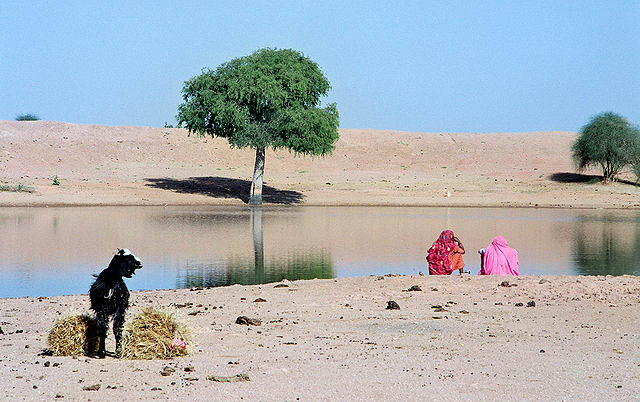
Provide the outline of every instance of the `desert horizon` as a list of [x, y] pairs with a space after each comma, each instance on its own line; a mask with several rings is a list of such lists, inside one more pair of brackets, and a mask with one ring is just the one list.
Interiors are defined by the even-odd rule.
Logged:
[[[637, 196], [640, 192], [630, 174], [623, 174], [620, 181], [604, 185], [598, 181], [599, 172], [595, 169], [577, 173], [570, 148], [577, 134], [570, 132], [498, 133], [417, 133], [361, 129], [340, 129], [340, 137], [332, 154], [325, 157], [301, 157], [284, 150], [267, 150], [265, 169], [265, 204], [286, 205], [367, 205], [561, 207], [568, 208], [640, 208]], [[0, 121], [0, 182], [34, 187], [35, 193], [0, 192], [0, 206], [139, 205], [246, 205], [255, 156], [253, 150], [231, 148], [225, 139], [189, 135], [186, 129], [143, 127], [115, 127], [42, 121], [28, 122]], [[53, 178], [58, 178], [60, 185], [52, 185]]]

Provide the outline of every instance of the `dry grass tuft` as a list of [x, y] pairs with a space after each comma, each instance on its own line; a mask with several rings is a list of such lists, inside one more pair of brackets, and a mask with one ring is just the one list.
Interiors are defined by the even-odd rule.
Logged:
[[94, 318], [87, 315], [74, 315], [59, 319], [54, 324], [48, 335], [47, 341], [51, 353], [55, 356], [77, 356], [82, 355], [91, 356], [96, 354], [99, 346], [99, 338], [97, 334], [97, 326]]
[[122, 340], [120, 358], [138, 360], [169, 359], [175, 357], [188, 355], [187, 348], [180, 345], [175, 345], [174, 341], [175, 337], [186, 342], [188, 336], [186, 327], [175, 319], [174, 314], [160, 312], [148, 307], [141, 312], [125, 325]]

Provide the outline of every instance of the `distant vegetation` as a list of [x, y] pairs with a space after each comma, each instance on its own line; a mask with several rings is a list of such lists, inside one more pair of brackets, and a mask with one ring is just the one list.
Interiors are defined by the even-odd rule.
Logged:
[[624, 117], [612, 112], [605, 112], [595, 116], [580, 130], [578, 139], [573, 145], [573, 157], [580, 171], [592, 166], [601, 166], [603, 177], [603, 182], [615, 181], [617, 176], [623, 168], [630, 166], [640, 181], [640, 130], [627, 121]]
[[20, 184], [16, 185], [12, 185], [0, 184], [0, 192], [26, 192], [31, 193], [35, 192], [35, 189], [31, 187]]
[[34, 114], [28, 113], [24, 114], [20, 114], [16, 116], [15, 120], [18, 121], [35, 121], [40, 120], [40, 117]]

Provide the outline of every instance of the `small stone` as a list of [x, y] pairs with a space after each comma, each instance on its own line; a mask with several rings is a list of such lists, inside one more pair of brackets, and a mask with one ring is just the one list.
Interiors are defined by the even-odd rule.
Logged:
[[0, 327], [0, 335], [4, 335], [5, 334], [3, 330], [2, 331], [2, 327]]
[[550, 281], [544, 278], [542, 278], [541, 280], [540, 278], [539, 284], [551, 283], [550, 282]]
[[527, 307], [535, 307], [536, 305], [535, 301], [533, 300], [532, 300], [527, 303]]
[[469, 312], [465, 310], [462, 310], [458, 312], [461, 314], [469, 314]]
[[191, 365], [184, 367], [184, 371], [187, 372], [194, 372], [195, 370], [196, 369], [192, 366]]
[[207, 379], [208, 380], [216, 382], [242, 382], [251, 381], [249, 376], [246, 374], [242, 373], [232, 376], [216, 376], [212, 375], [206, 377]]
[[152, 386], [151, 391], [160, 391], [163, 389], [159, 387], [153, 387]]
[[289, 285], [281, 283], [276, 285], [275, 284], [274, 288], [288, 288], [289, 286]]
[[161, 375], [164, 376], [168, 376], [172, 374], [172, 373], [176, 371], [174, 368], [167, 366], [165, 366], [160, 372]]
[[396, 301], [390, 300], [387, 305], [386, 309], [392, 310], [396, 310], [401, 308], [400, 307]]
[[55, 399], [63, 399], [64, 397], [64, 395], [60, 393], [58, 393], [55, 395]]
[[541, 349], [539, 353], [545, 353], [545, 350], [543, 349]]
[[408, 289], [405, 291], [422, 291], [421, 287], [417, 285], [414, 285], [412, 286]]
[[258, 297], [260, 298], [257, 298], [253, 301], [256, 302], [265, 302], [268, 300]]
[[419, 273], [419, 276], [424, 276], [424, 274], [421, 270]]
[[261, 325], [261, 321], [259, 319], [255, 319], [244, 316], [240, 316], [236, 319], [235, 323], [241, 325], [248, 325], [259, 326]]
[[500, 285], [502, 287], [509, 287], [511, 286], [509, 282], [510, 281], [502, 281]]
[[517, 302], [519, 303], [515, 303], [516, 308], [517, 307], [521, 307], [525, 305], [521, 302]]
[[51, 364], [50, 361], [45, 361], [44, 366], [45, 367], [50, 367]]
[[438, 289], [434, 287], [433, 288], [432, 286], [431, 291], [438, 291]]
[[101, 387], [101, 385], [99, 384], [93, 384], [95, 385], [86, 386], [82, 388], [85, 391], [98, 391]]

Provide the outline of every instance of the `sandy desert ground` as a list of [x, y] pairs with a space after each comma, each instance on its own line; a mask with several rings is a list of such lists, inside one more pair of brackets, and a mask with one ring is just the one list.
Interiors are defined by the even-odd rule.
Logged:
[[[0, 299], [0, 398], [4, 400], [126, 400], [145, 399], [214, 400], [628, 400], [640, 399], [640, 277], [535, 277], [505, 278], [462, 275], [449, 277], [405, 276], [347, 278], [288, 282], [277, 289], [274, 284], [219, 288], [133, 292], [129, 317], [147, 306], [175, 312], [192, 329], [192, 356], [165, 361], [139, 361], [43, 356], [48, 331], [58, 317], [88, 310], [88, 295]], [[287, 151], [267, 152], [265, 199], [266, 203], [314, 205], [413, 205], [638, 208], [640, 190], [625, 176], [626, 181], [603, 185], [594, 180], [597, 170], [576, 174], [569, 154], [575, 132], [475, 134], [421, 133], [343, 129], [334, 154], [326, 158], [295, 157]], [[190, 137], [183, 129], [91, 126], [61, 123], [0, 121], [0, 184], [32, 186], [35, 192], [0, 192], [0, 206], [109, 205], [244, 205], [255, 156], [251, 150], [230, 149], [225, 140]], [[222, 383], [206, 379], [211, 376], [232, 376], [245, 373], [251, 381]], [[262, 320], [261, 327], [234, 324], [240, 314]], [[389, 299], [398, 302], [400, 310], [386, 310]], [[159, 374], [166, 365], [175, 369], [169, 376]], [[405, 291], [416, 284], [422, 291]], [[500, 286], [505, 279], [515, 286]], [[51, 185], [56, 175], [61, 185]], [[107, 349], [115, 348], [111, 337]]]
[[[569, 150], [576, 134], [568, 132], [475, 134], [467, 133], [412, 133], [392, 131], [340, 129], [340, 138], [332, 155], [325, 158], [298, 157], [285, 150], [267, 152], [265, 175], [266, 186], [264, 197], [267, 203], [296, 203], [307, 205], [537, 206], [542, 207], [640, 208], [640, 187], [634, 186], [632, 175], [623, 176], [627, 181], [604, 185], [594, 182], [597, 170], [576, 174]], [[109, 127], [40, 121], [32, 122], [0, 121], [0, 184], [33, 186], [35, 193], [0, 192], [0, 205], [42, 206], [47, 205], [191, 205], [242, 204], [246, 202], [254, 160], [253, 149], [230, 149], [226, 140], [188, 136], [187, 130], [143, 127]], [[55, 176], [59, 178], [60, 186], [51, 185]]]
[[[411, 276], [370, 277], [286, 282], [289, 287], [278, 287], [274, 284], [220, 288], [133, 292], [130, 316], [147, 306], [172, 311], [191, 329], [193, 355], [168, 361], [145, 361], [41, 356], [47, 333], [56, 318], [69, 313], [85, 312], [89, 304], [87, 295], [0, 300], [0, 323], [5, 334], [0, 335], [1, 399], [129, 400], [134, 399], [207, 400], [608, 400], [638, 400], [640, 393], [640, 296], [640, 277], [474, 277], [466, 275], [447, 277]], [[209, 376], [233, 376], [246, 373], [251, 381], [224, 383], [207, 380]], [[235, 325], [235, 319], [242, 315], [261, 320], [261, 326]], [[398, 302], [400, 310], [386, 310], [389, 299]], [[166, 365], [176, 370], [169, 376], [160, 375]], [[416, 284], [422, 291], [405, 291]], [[514, 287], [500, 286], [505, 279]], [[112, 337], [106, 349], [114, 350]]]

